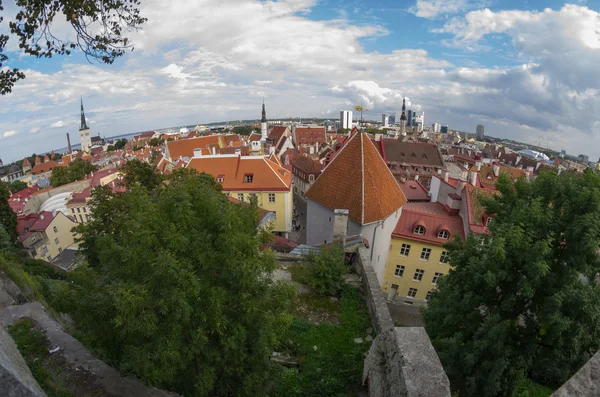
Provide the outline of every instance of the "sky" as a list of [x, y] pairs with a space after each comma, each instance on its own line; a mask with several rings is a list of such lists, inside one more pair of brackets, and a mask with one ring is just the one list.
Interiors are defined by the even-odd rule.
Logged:
[[[0, 96], [0, 158], [6, 162], [65, 146], [68, 131], [74, 144], [79, 142], [79, 101], [82, 96], [92, 135], [111, 136], [126, 133], [209, 122], [259, 118], [264, 97], [269, 120], [291, 116], [339, 119], [339, 112], [361, 103], [369, 109], [364, 118], [381, 120], [381, 114], [399, 112], [403, 97], [409, 98], [410, 108], [425, 112], [426, 125], [438, 122], [452, 129], [474, 132], [477, 124], [484, 124], [486, 134], [536, 144], [576, 155], [584, 152], [594, 161], [600, 154], [600, 0], [566, 2], [526, 0], [279, 0], [142, 0], [142, 15], [149, 20], [140, 30], [129, 34], [136, 48], [110, 66], [89, 62], [81, 53], [41, 60], [20, 53], [13, 37], [7, 44], [8, 66], [21, 68], [27, 76], [9, 95]], [[1, 34], [18, 11], [13, 0], [3, 1]], [[60, 38], [74, 38], [70, 27], [60, 20], [51, 29]]]

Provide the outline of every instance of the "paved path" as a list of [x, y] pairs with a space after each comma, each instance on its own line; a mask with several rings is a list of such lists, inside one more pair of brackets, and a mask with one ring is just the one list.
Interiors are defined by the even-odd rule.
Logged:
[[147, 397], [172, 397], [176, 394], [145, 386], [142, 382], [134, 378], [120, 376], [118, 371], [97, 359], [78, 341], [63, 330], [61, 326], [49, 316], [43, 305], [39, 302], [31, 302], [22, 305], [8, 306], [0, 314], [0, 324], [4, 326], [10, 325], [19, 319], [24, 317], [33, 319], [46, 332], [46, 336], [53, 347], [60, 347], [60, 351], [68, 363], [75, 367], [82, 368], [91, 372], [95, 375], [96, 383], [107, 392], [115, 396], [130, 397], [134, 396]]
[[295, 193], [293, 193], [293, 200], [295, 208], [293, 214], [296, 220], [295, 225], [300, 227], [298, 231], [295, 230], [290, 233], [290, 240], [291, 240], [299, 244], [306, 244], [306, 224], [307, 204], [305, 200], [304, 200]]
[[395, 325], [401, 327], [423, 327], [422, 317], [418, 306], [408, 305], [398, 300], [392, 302], [388, 301], [387, 305]]

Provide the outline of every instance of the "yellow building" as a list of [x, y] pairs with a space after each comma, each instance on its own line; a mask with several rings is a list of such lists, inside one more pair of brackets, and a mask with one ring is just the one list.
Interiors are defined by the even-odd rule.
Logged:
[[458, 212], [440, 203], [427, 202], [423, 203], [408, 203], [403, 206], [401, 215], [393, 233], [382, 286], [383, 291], [387, 292], [389, 300], [401, 300], [408, 304], [422, 305], [426, 303], [439, 278], [448, 273], [450, 269], [448, 251], [442, 246], [456, 236], [464, 239], [464, 232], [463, 221]]
[[114, 191], [119, 189], [123, 190], [125, 188], [120, 186], [121, 173], [115, 168], [101, 170], [91, 174], [90, 186], [79, 193], [74, 193], [71, 198], [66, 204], [66, 206], [70, 216], [74, 218], [77, 223], [83, 223], [88, 222], [91, 216], [91, 209], [89, 204], [91, 200], [91, 192], [95, 186], [110, 186]]
[[43, 211], [38, 214], [32, 214], [22, 219], [19, 223], [20, 239], [23, 245], [34, 259], [40, 259], [50, 261], [54, 259], [67, 248], [76, 248], [75, 235], [72, 230], [76, 223], [59, 211], [54, 216], [52, 212]]
[[282, 167], [278, 160], [261, 156], [219, 155], [213, 155], [205, 156], [198, 153], [196, 157], [192, 158], [186, 167], [200, 172], [204, 172], [213, 176], [217, 182], [221, 184], [223, 193], [240, 201], [249, 202], [252, 197], [256, 197], [258, 206], [273, 213], [274, 232], [286, 237], [292, 228], [293, 199], [292, 194], [292, 172]]

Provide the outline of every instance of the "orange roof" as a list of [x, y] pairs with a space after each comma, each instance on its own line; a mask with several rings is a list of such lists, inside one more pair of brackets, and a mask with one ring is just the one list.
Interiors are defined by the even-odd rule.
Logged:
[[48, 155], [46, 154], [44, 157], [44, 162], [48, 162], [50, 159]]
[[379, 153], [365, 133], [355, 133], [347, 142], [306, 193], [306, 197], [332, 210], [337, 209], [349, 209], [349, 219], [362, 225], [385, 219], [407, 201], [397, 182]]
[[33, 168], [31, 172], [31, 173], [35, 175], [51, 171], [54, 167], [61, 166], [59, 165], [53, 161], [48, 161], [48, 162], [36, 164]]
[[275, 153], [272, 153], [268, 158], [268, 159], [276, 164], [281, 167], [283, 167], [283, 165], [278, 157]]
[[399, 185], [402, 191], [409, 202], [416, 201], [430, 201], [430, 198], [428, 194], [428, 190], [417, 180], [407, 180], [404, 182], [400, 181]]
[[41, 162], [41, 160], [39, 156], [36, 156], [35, 160], [35, 164], [40, 164]]
[[[223, 178], [222, 186], [224, 191], [290, 191], [292, 184], [292, 173], [284, 168], [261, 156], [216, 155], [218, 156], [204, 156], [191, 159], [187, 167], [195, 170], [213, 175], [215, 178], [219, 177]], [[249, 178], [252, 182], [246, 182]]]
[[325, 143], [327, 142], [326, 132], [324, 127], [319, 126], [315, 127], [298, 127], [295, 129], [294, 136], [296, 145], [304, 144]]
[[[423, 203], [406, 203], [403, 207], [400, 218], [392, 234], [393, 236], [440, 245], [443, 245], [455, 236], [458, 236], [464, 239], [464, 229], [462, 219], [459, 215], [451, 215], [446, 212], [442, 204], [435, 202], [427, 202]], [[449, 234], [449, 239], [442, 239], [437, 237], [440, 230], [446, 230]], [[426, 232], [422, 235], [415, 234], [413, 229], [417, 226], [423, 226]]]
[[70, 155], [64, 155], [61, 160], [63, 166], [67, 166], [72, 160], [72, 156]]
[[24, 167], [28, 166], [31, 167], [31, 165], [27, 157], [25, 158], [24, 159], [22, 165]]
[[214, 145], [219, 143], [219, 135], [209, 135], [209, 136], [187, 139], [181, 139], [167, 142], [167, 150], [169, 157], [173, 160], [177, 159], [180, 157], [193, 157], [195, 148], [206, 149], [210, 145]]

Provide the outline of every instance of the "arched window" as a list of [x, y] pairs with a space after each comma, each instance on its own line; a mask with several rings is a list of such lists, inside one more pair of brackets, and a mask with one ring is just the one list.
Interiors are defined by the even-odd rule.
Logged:
[[438, 238], [443, 239], [448, 239], [449, 237], [449, 232], [446, 230], [440, 230], [438, 233]]
[[424, 235], [425, 231], [425, 229], [424, 227], [419, 225], [414, 228], [414, 234], [423, 235]]

